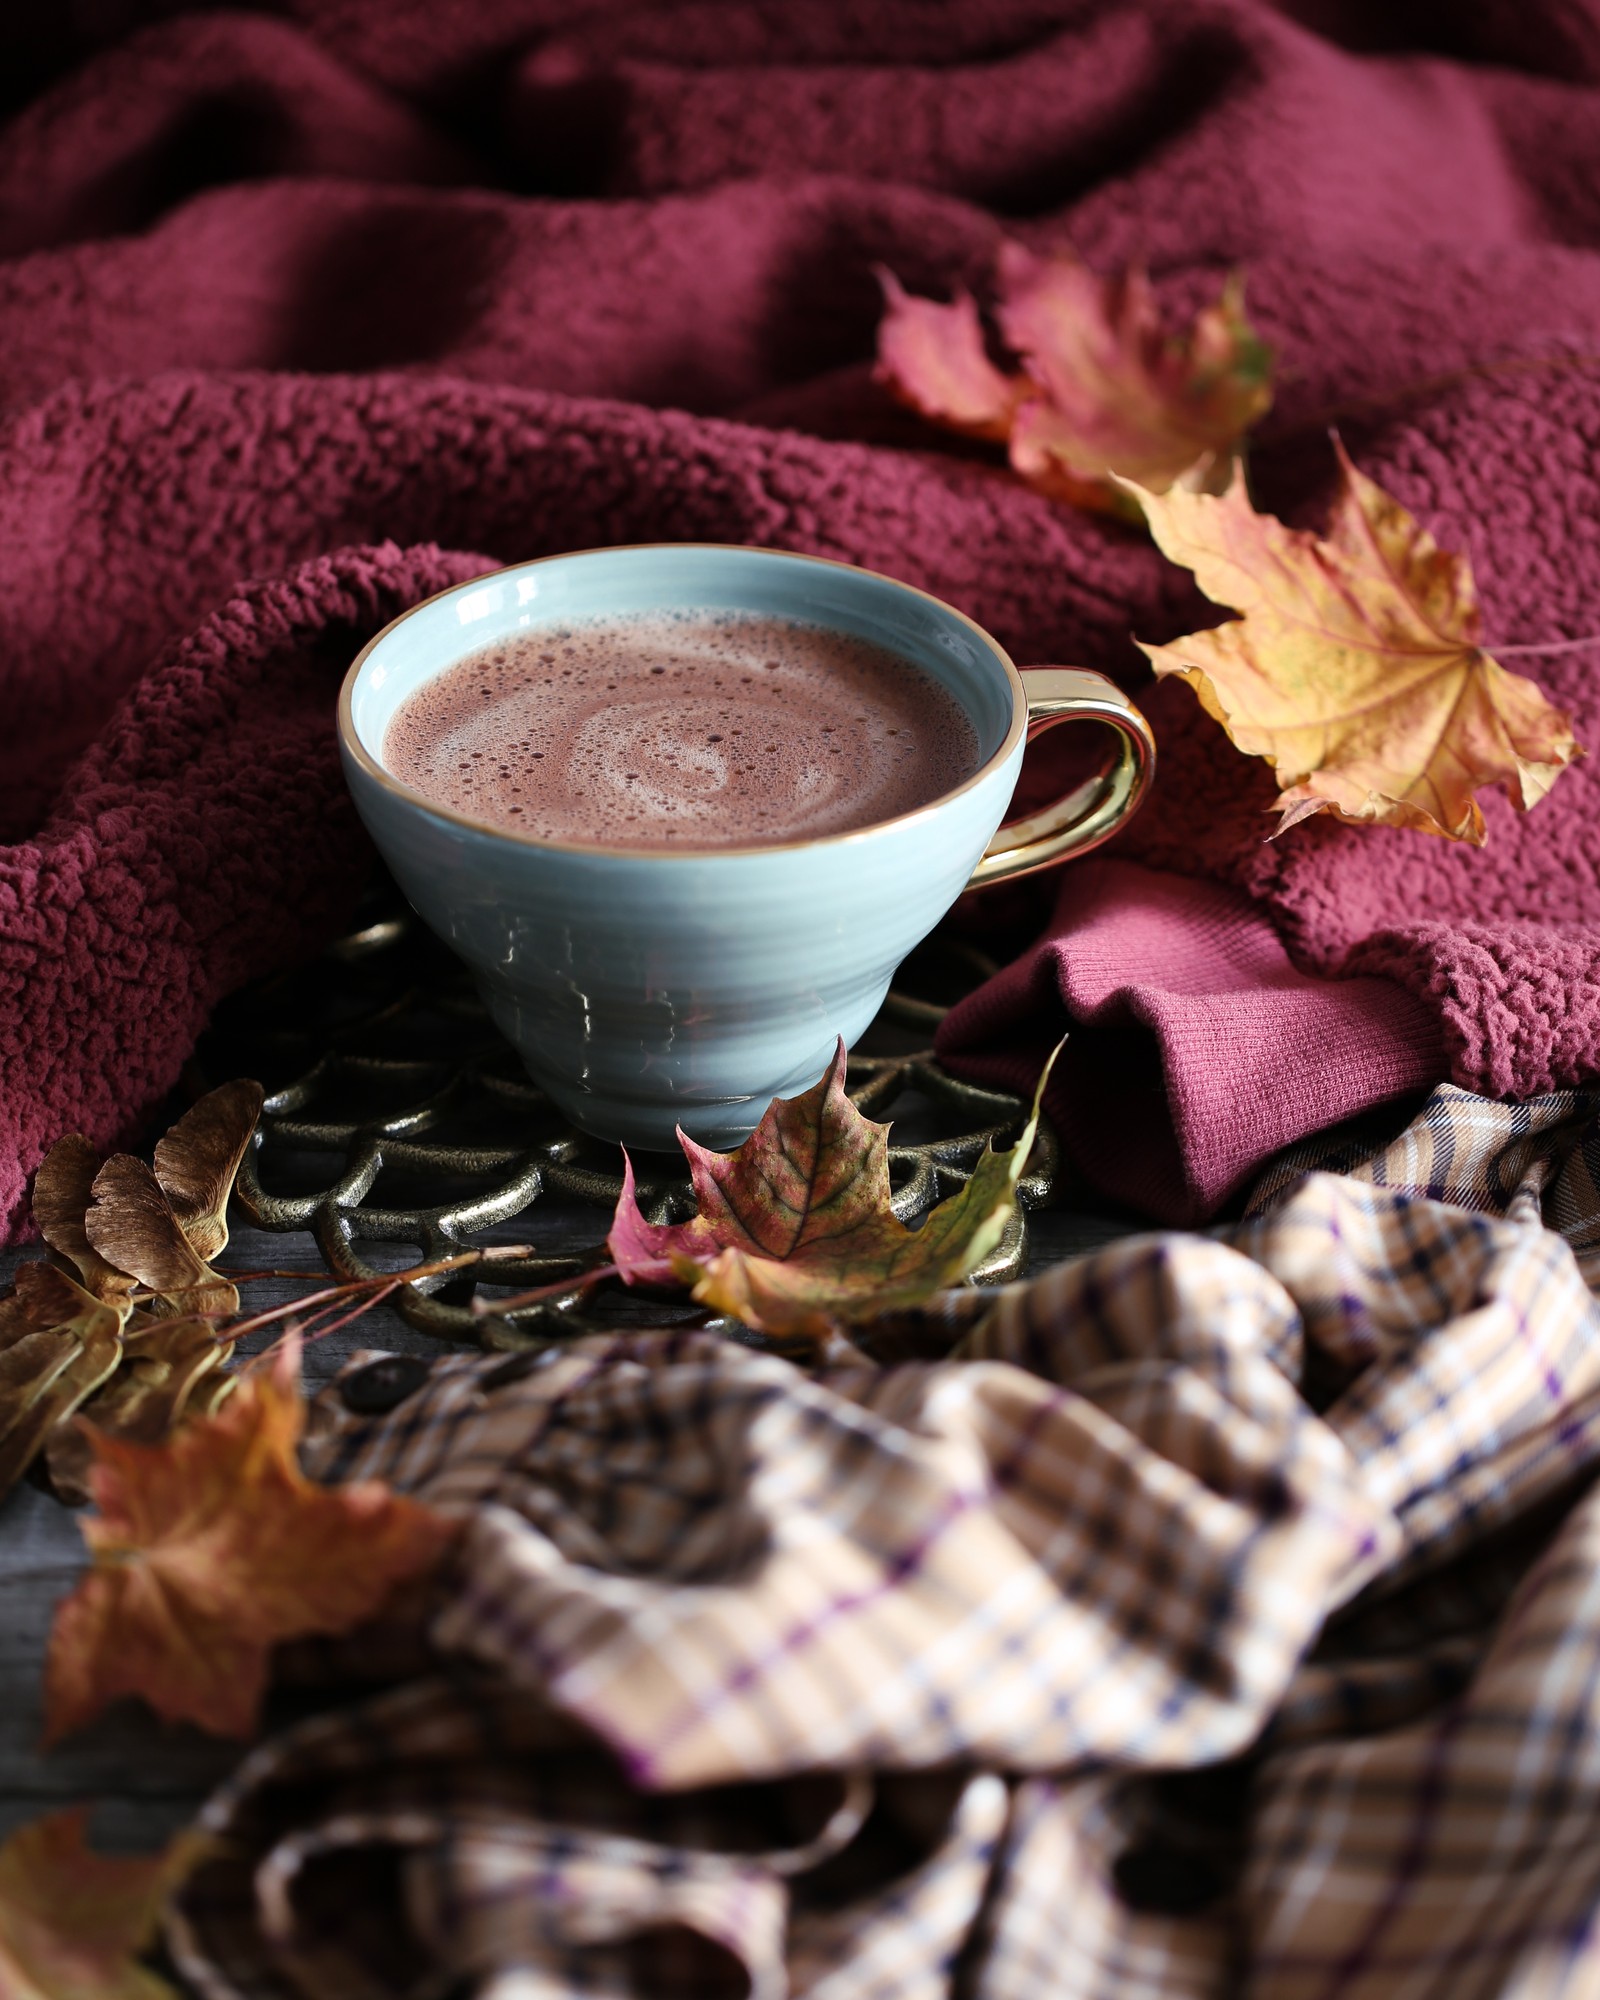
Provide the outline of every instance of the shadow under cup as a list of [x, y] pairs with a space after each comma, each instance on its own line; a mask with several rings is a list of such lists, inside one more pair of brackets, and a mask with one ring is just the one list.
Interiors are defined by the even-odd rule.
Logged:
[[[522, 564], [444, 592], [396, 619], [364, 648], [344, 681], [339, 712], [340, 751], [358, 813], [417, 914], [469, 965], [492, 1015], [547, 1095], [583, 1130], [642, 1149], [673, 1149], [677, 1126], [708, 1145], [732, 1147], [751, 1131], [773, 1096], [796, 1094], [821, 1076], [840, 1035], [851, 1045], [877, 1013], [896, 968], [960, 895], [1005, 814], [1018, 778], [1027, 730], [1027, 704], [1019, 674], [1000, 647], [962, 614], [907, 585], [825, 560], [738, 547], [666, 545], [592, 551]], [[959, 700], [978, 736], [978, 767], [963, 784], [908, 814], [839, 835], [762, 847], [683, 852], [564, 844], [515, 834], [431, 802], [381, 765], [384, 730], [414, 690], [473, 652], [515, 634], [583, 618], [667, 609], [732, 610], [826, 626], [888, 647], [932, 675]]]

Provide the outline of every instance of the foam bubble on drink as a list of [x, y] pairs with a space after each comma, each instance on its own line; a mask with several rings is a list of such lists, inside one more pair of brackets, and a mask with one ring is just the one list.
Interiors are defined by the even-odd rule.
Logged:
[[823, 836], [879, 822], [928, 802], [970, 777], [978, 762], [975, 730], [959, 703], [927, 673], [891, 650], [824, 628], [752, 614], [680, 611], [594, 619], [519, 632], [452, 666], [402, 703], [384, 735], [383, 762], [398, 779], [450, 809], [535, 838], [605, 846], [671, 848], [747, 846]]

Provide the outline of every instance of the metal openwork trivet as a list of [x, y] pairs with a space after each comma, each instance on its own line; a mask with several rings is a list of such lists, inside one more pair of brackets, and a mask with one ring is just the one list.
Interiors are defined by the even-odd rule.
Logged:
[[[513, 1349], [638, 1321], [710, 1320], [699, 1308], [581, 1278], [607, 1261], [603, 1242], [621, 1185], [621, 1150], [577, 1131], [533, 1082], [482, 1006], [465, 971], [390, 894], [377, 913], [308, 968], [248, 990], [222, 1007], [197, 1059], [206, 1084], [248, 1073], [268, 1090], [256, 1147], [240, 1171], [236, 1193], [254, 1224], [270, 1232], [310, 1231], [328, 1269], [342, 1279], [370, 1277], [496, 1241], [530, 1243], [535, 1254], [473, 1271], [440, 1275], [400, 1288], [392, 1300], [410, 1326], [445, 1339]], [[866, 1114], [896, 1121], [890, 1161], [894, 1211], [909, 1224], [964, 1183], [986, 1144], [1010, 1145], [1027, 1117], [1020, 1098], [953, 1079], [918, 1041], [928, 1036], [949, 1003], [993, 970], [977, 952], [937, 936], [903, 967], [900, 985], [849, 1062], [848, 1093]], [[1026, 1209], [1051, 1200], [1060, 1168], [1056, 1134], [1042, 1121], [1011, 1228], [976, 1277], [994, 1283], [1019, 1275], [1027, 1261]], [[635, 1159], [640, 1207], [656, 1222], [687, 1219], [695, 1203], [682, 1162], [660, 1153]], [[472, 1304], [572, 1279], [572, 1290], [502, 1316], [474, 1315]]]

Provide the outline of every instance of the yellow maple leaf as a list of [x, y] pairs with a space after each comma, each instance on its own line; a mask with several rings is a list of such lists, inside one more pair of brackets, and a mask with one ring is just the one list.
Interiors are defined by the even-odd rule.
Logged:
[[121, 1695], [136, 1695], [167, 1718], [189, 1720], [219, 1735], [247, 1736], [256, 1724], [272, 1647], [290, 1638], [346, 1632], [378, 1612], [397, 1587], [434, 1567], [457, 1528], [452, 1521], [374, 1481], [323, 1489], [304, 1478], [295, 1455], [304, 1424], [296, 1345], [288, 1342], [270, 1373], [247, 1374], [217, 1416], [186, 1425], [157, 1445], [94, 1434], [90, 1490], [99, 1513], [81, 1524], [93, 1565], [55, 1614], [46, 1668], [46, 1737], [51, 1743], [91, 1720]]
[[1402, 506], [1352, 464], [1337, 445], [1343, 485], [1324, 539], [1254, 510], [1238, 475], [1219, 496], [1174, 490], [1160, 495], [1130, 485], [1164, 554], [1190, 570], [1207, 597], [1242, 614], [1235, 621], [1161, 645], [1141, 645], [1158, 675], [1182, 676], [1239, 749], [1272, 763], [1280, 786], [1278, 831], [1323, 810], [1347, 821], [1406, 826], [1480, 846], [1487, 836], [1474, 792], [1497, 784], [1520, 811], [1538, 802], [1580, 750], [1565, 716], [1531, 680], [1506, 670], [1481, 648], [1477, 591], [1467, 558], [1441, 548]]
[[7, 2000], [177, 2000], [171, 1985], [136, 1960], [154, 1941], [162, 1896], [199, 1856], [204, 1843], [185, 1836], [155, 1855], [107, 1856], [93, 1853], [84, 1842], [85, 1812], [68, 1809], [21, 1828], [0, 1847], [0, 1994]]

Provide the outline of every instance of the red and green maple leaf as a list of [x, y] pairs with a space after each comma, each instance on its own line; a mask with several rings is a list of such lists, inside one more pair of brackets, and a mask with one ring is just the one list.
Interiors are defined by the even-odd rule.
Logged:
[[915, 1230], [898, 1220], [891, 1206], [887, 1125], [867, 1119], [845, 1094], [846, 1054], [842, 1040], [823, 1079], [799, 1098], [775, 1099], [750, 1137], [732, 1154], [717, 1153], [680, 1134], [698, 1200], [698, 1214], [686, 1224], [650, 1224], [639, 1210], [630, 1161], [607, 1246], [625, 1282], [674, 1281], [690, 1287], [696, 1301], [736, 1316], [752, 1328], [777, 1336], [821, 1337], [835, 1326], [909, 1308], [964, 1277], [997, 1245], [1016, 1205], [1017, 1188], [1038, 1128], [1039, 1098], [1014, 1147], [1004, 1153], [987, 1146], [963, 1189], [935, 1208]]

